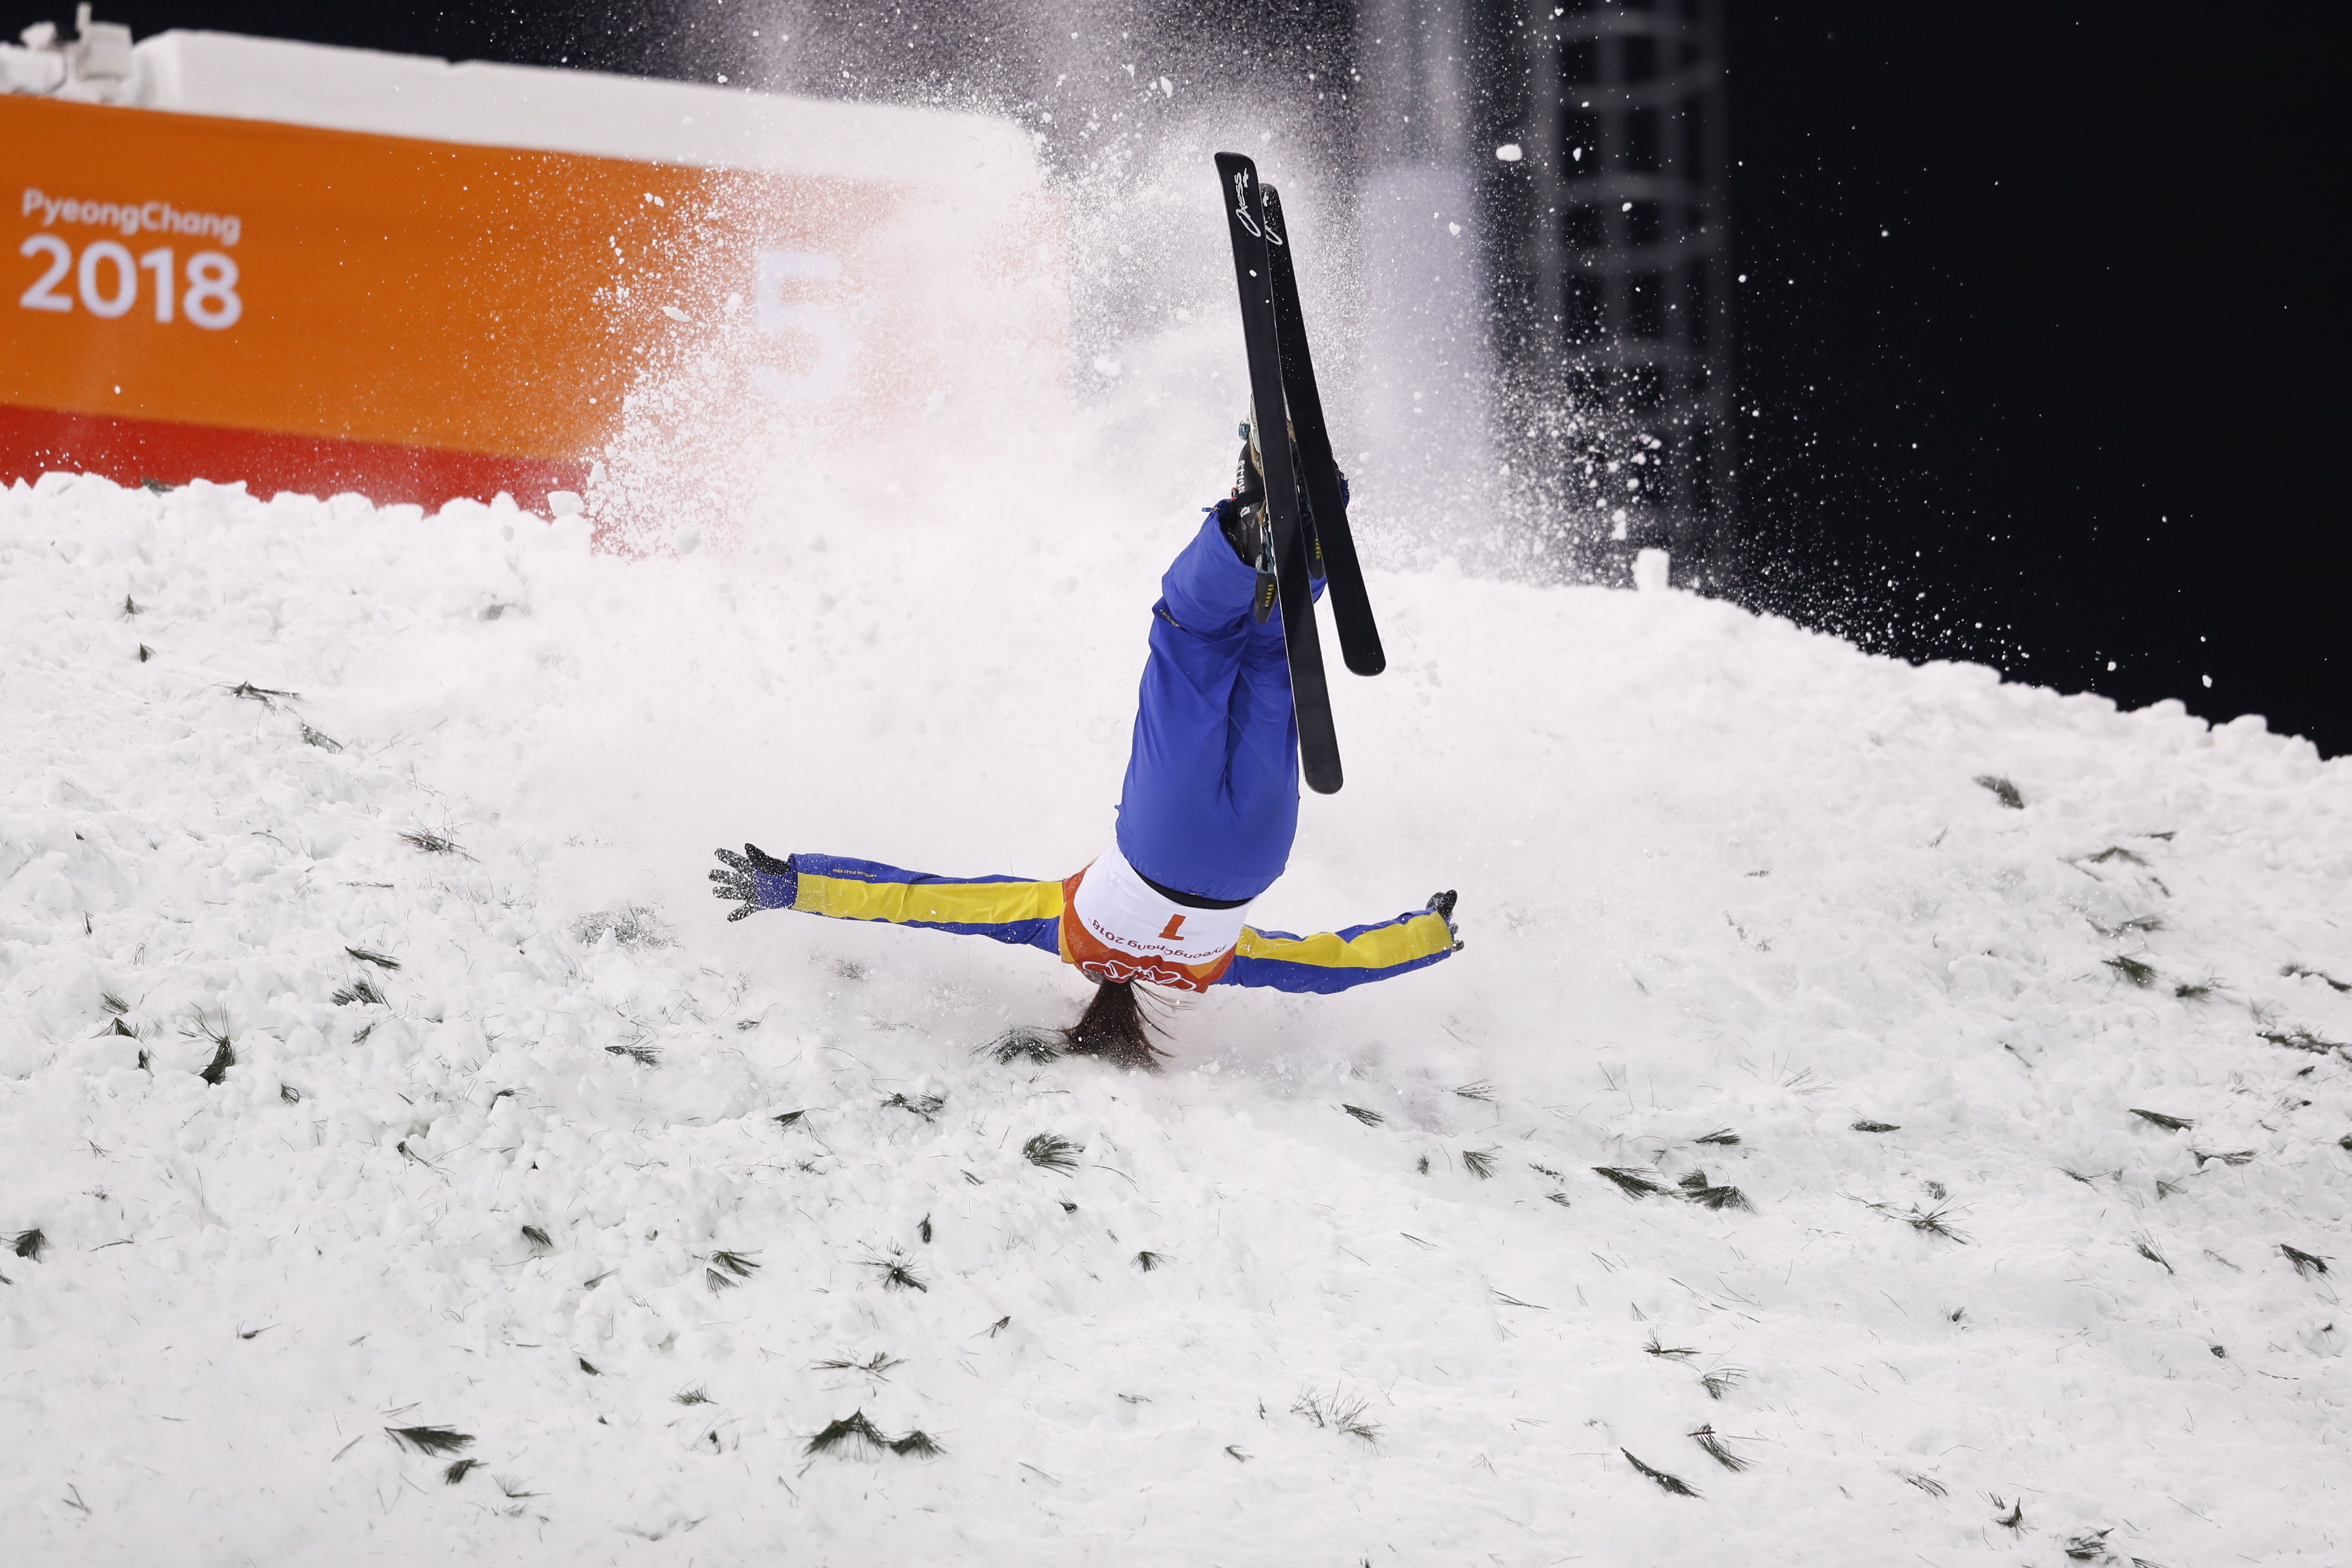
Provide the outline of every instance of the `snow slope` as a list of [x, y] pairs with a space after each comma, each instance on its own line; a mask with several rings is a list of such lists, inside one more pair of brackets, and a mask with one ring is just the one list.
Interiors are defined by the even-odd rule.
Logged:
[[[862, 529], [814, 506], [738, 554], [592, 555], [584, 524], [462, 504], [436, 516], [201, 487], [160, 496], [56, 477], [0, 499], [0, 1236], [40, 1232], [0, 1261], [0, 1493], [11, 1563], [1963, 1563], [2352, 1562], [2342, 1277], [2352, 1179], [2352, 994], [2299, 967], [2352, 980], [2352, 769], [2288, 738], [1889, 661], [1716, 602], [1466, 581], [1441, 562], [1379, 577], [1392, 672], [1339, 690], [1349, 790], [1307, 803], [1298, 859], [1257, 914], [1293, 931], [1386, 916], [1458, 886], [1468, 950], [1435, 970], [1335, 999], [1215, 994], [1174, 1016], [1165, 1076], [978, 1055], [1008, 1025], [1066, 1022], [1083, 991], [1038, 953], [772, 913], [729, 926], [702, 883], [714, 844], [853, 853], [940, 871], [1066, 874], [1107, 841], [1152, 579], [1195, 515], [1172, 503], [1116, 528], [1023, 510]], [[927, 1433], [935, 1456], [809, 1440], [861, 1410], [884, 1437]], [[471, 1442], [434, 1458], [386, 1428], [450, 1427]], [[1024, 1159], [1041, 1132], [1083, 1147], [1067, 1172]], [[1748, 1207], [1676, 1196], [1699, 1171]], [[1747, 1468], [1724, 1468], [1689, 1435], [1706, 1426]], [[1665, 1184], [1629, 1196], [1598, 1165]]]

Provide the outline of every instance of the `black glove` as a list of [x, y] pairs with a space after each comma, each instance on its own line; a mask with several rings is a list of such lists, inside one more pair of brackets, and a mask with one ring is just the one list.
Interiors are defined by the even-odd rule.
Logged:
[[1445, 921], [1450, 935], [1454, 938], [1454, 951], [1461, 951], [1465, 944], [1459, 938], [1459, 932], [1453, 918], [1458, 896], [1455, 890], [1446, 890], [1431, 895], [1426, 907]]
[[716, 898], [741, 900], [743, 907], [728, 914], [729, 921], [740, 921], [761, 910], [791, 907], [797, 897], [797, 870], [790, 859], [779, 860], [747, 842], [740, 856], [721, 847], [714, 852], [728, 868], [711, 870], [709, 874]]

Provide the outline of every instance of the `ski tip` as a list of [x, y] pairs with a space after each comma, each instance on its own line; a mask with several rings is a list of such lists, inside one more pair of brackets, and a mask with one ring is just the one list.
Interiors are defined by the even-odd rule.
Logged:
[[1311, 763], [1304, 769], [1305, 780], [1310, 789], [1320, 795], [1333, 795], [1340, 792], [1344, 779], [1336, 757], [1327, 763]]
[[1374, 677], [1385, 672], [1386, 665], [1384, 651], [1376, 647], [1370, 649], [1349, 652], [1345, 657], [1346, 665], [1350, 672], [1360, 677]]

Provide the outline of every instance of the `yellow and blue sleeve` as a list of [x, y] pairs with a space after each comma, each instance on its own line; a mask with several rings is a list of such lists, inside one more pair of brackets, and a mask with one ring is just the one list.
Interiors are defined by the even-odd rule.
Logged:
[[1401, 974], [1441, 962], [1454, 951], [1454, 937], [1445, 920], [1434, 911], [1422, 909], [1383, 922], [1303, 937], [1244, 927], [1233, 963], [1218, 984], [1270, 988], [1294, 993], [1331, 994]]
[[798, 881], [792, 910], [839, 919], [873, 921], [961, 934], [983, 936], [1010, 944], [1035, 946], [1058, 955], [1058, 925], [1065, 900], [1061, 883], [1002, 876], [948, 878], [913, 872], [876, 862], [802, 852], [792, 857]]
[[[1002, 876], [951, 878], [915, 872], [877, 862], [802, 852], [791, 858], [796, 883], [789, 908], [830, 918], [879, 921], [1026, 945], [1060, 956], [1059, 929], [1066, 896], [1063, 883]], [[1444, 918], [1424, 908], [1385, 921], [1305, 937], [1244, 927], [1232, 963], [1216, 984], [1268, 988], [1300, 994], [1331, 994], [1426, 967], [1450, 956], [1455, 942]]]

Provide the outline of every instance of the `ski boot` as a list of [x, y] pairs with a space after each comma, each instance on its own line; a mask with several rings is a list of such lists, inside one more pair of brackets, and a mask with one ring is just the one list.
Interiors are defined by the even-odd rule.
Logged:
[[1262, 624], [1268, 619], [1278, 598], [1271, 525], [1265, 504], [1265, 487], [1250, 421], [1244, 421], [1239, 428], [1244, 444], [1237, 464], [1237, 479], [1230, 500], [1220, 510], [1222, 530], [1241, 562], [1255, 568], [1258, 575], [1253, 603], [1254, 619]]

